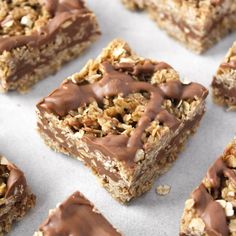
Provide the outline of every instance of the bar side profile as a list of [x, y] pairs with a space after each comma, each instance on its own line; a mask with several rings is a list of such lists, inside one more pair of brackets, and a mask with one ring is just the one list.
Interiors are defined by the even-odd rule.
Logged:
[[210, 236], [214, 235], [229, 236], [234, 236], [236, 233], [236, 216], [235, 211], [236, 203], [235, 199], [236, 193], [236, 138], [230, 143], [222, 156], [218, 158], [208, 170], [207, 174], [200, 185], [193, 191], [189, 199], [185, 203], [184, 213], [181, 220], [180, 235], [183, 236]]
[[0, 156], [0, 203], [1, 210], [0, 213], [0, 235], [4, 235], [10, 231], [13, 223], [20, 220], [35, 204], [35, 197], [28, 188], [26, 180], [22, 171], [17, 168], [16, 166], [11, 163], [4, 157]]
[[66, 79], [62, 85], [37, 104], [38, 124], [39, 132], [47, 144], [53, 149], [71, 156], [84, 162], [86, 166], [90, 167], [103, 185], [111, 194], [114, 198], [122, 202], [126, 202], [150, 189], [156, 177], [168, 170], [191, 133], [195, 131], [205, 111], [205, 99], [208, 92], [201, 84], [180, 81], [178, 73], [168, 64], [138, 57], [123, 40], [113, 40], [96, 60], [90, 60], [81, 71]]
[[198, 53], [202, 53], [212, 46], [226, 35], [236, 29], [236, 3], [232, 0], [224, 0], [220, 1], [210, 0], [202, 1], [196, 0], [192, 1], [182, 0], [178, 1], [172, 0], [168, 1], [164, 0], [122, 0], [123, 3], [129, 8], [133, 10], [147, 10], [152, 19], [155, 21], [160, 28], [165, 30], [168, 34], [182, 43], [188, 48]]
[[67, 0], [63, 1], [55, 0], [37, 0], [23, 1], [18, 0], [14, 1], [0, 1], [1, 10], [0, 21], [0, 85], [3, 92], [11, 90], [17, 90], [21, 92], [27, 91], [33, 84], [51, 74], [55, 73], [64, 63], [69, 61], [81, 54], [84, 50], [96, 40], [100, 34], [99, 29], [95, 15], [85, 7], [83, 0]]
[[227, 106], [230, 110], [235, 110], [236, 106], [236, 43], [234, 43], [232, 47], [229, 50], [224, 60], [219, 67], [216, 74], [213, 79], [212, 84], [212, 93], [214, 102], [218, 104], [223, 106]]
[[97, 236], [101, 235], [108, 236], [122, 236], [104, 217], [94, 206], [94, 205], [79, 192], [75, 192], [62, 203], [58, 205], [55, 209], [49, 211], [49, 215], [45, 222], [40, 226], [38, 231], [34, 233], [34, 236], [50, 236], [59, 235], [88, 236]]

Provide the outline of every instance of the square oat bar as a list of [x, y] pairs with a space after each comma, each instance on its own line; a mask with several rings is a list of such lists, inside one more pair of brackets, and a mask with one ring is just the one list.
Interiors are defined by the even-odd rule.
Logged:
[[217, 159], [209, 169], [206, 176], [201, 183], [192, 193], [190, 198], [186, 201], [183, 215], [181, 221], [181, 236], [209, 236], [213, 235], [226, 236], [234, 236], [236, 233], [236, 215], [235, 211], [236, 203], [236, 139], [234, 139], [232, 143], [227, 147], [223, 155]]
[[25, 91], [39, 80], [57, 71], [63, 63], [71, 60], [80, 54], [86, 48], [98, 37], [99, 33], [98, 25], [94, 14], [86, 8], [83, 0], [66, 0], [62, 1], [56, 0], [31, 0], [27, 1], [19, 0], [9, 0], [11, 1], [0, 0], [0, 88], [4, 91], [12, 90]]
[[102, 184], [111, 194], [115, 198], [122, 202], [126, 202], [133, 198], [138, 196], [150, 189], [156, 176], [166, 172], [173, 161], [177, 158], [177, 154], [182, 148], [189, 135], [195, 131], [205, 110], [205, 99], [208, 92], [201, 84], [181, 82], [178, 74], [172, 67], [165, 63], [142, 58], [136, 55], [123, 40], [114, 40], [103, 51], [97, 59], [89, 61], [81, 71], [66, 79], [59, 88], [46, 97], [37, 105], [38, 123], [39, 132], [49, 146], [55, 150], [69, 155], [84, 162], [87, 166], [91, 168]]
[[18, 169], [15, 165], [11, 163], [4, 157], [0, 156], [0, 205], [1, 209], [0, 214], [0, 235], [4, 235], [9, 232], [14, 221], [19, 221], [35, 204], [35, 196], [31, 193], [29, 189], [24, 175], [22, 171]]
[[89, 200], [84, 197], [81, 193], [77, 191], [69, 197], [62, 203], [61, 203], [54, 209], [49, 211], [49, 215], [45, 222], [40, 226], [38, 231], [33, 236], [47, 236], [58, 235], [64, 236], [68, 235], [79, 236], [122, 236], [104, 217], [94, 206]]
[[236, 2], [232, 0], [170, 0], [121, 0], [127, 7], [132, 9], [147, 10], [152, 18], [153, 18], [159, 27], [163, 29], [171, 36], [183, 43], [188, 48], [198, 53], [201, 53], [212, 46], [224, 36], [230, 32], [236, 29]]
[[224, 61], [219, 67], [216, 74], [213, 79], [212, 85], [213, 97], [214, 100], [217, 104], [227, 106], [231, 109], [235, 109], [236, 107], [236, 41], [231, 48], [229, 50]]

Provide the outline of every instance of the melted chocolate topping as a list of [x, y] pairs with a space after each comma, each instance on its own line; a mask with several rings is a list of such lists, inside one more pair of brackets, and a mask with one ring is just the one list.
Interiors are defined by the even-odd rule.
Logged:
[[206, 225], [206, 232], [211, 236], [228, 236], [229, 232], [227, 224], [225, 211], [219, 203], [214, 200], [212, 196], [208, 193], [204, 185], [202, 183], [193, 193], [193, 198], [195, 203], [194, 207], [196, 208], [197, 212], [197, 213], [203, 220]]
[[210, 182], [212, 187], [213, 187], [215, 197], [219, 195], [218, 189], [221, 187], [221, 181], [223, 177], [227, 178], [232, 181], [236, 188], [236, 175], [234, 171], [226, 166], [226, 165], [222, 159], [223, 158], [219, 158], [209, 170], [208, 169], [207, 177]]
[[227, 68], [235, 70], [236, 68], [236, 61], [232, 60], [228, 61], [230, 62], [224, 62], [219, 66], [222, 68]]
[[[9, 170], [9, 176], [7, 180], [7, 190], [5, 194], [5, 198], [9, 198], [13, 196], [17, 198], [18, 200], [22, 199], [25, 195], [26, 187], [27, 187], [26, 180], [22, 171], [17, 168], [16, 166], [9, 162], [6, 158], [2, 157], [0, 157], [1, 165], [6, 165], [8, 170]], [[16, 189], [21, 190], [21, 192], [18, 197], [14, 194], [16, 194]]]
[[23, 35], [8, 37], [0, 37], [0, 52], [3, 52], [5, 50], [9, 51], [11, 49], [25, 45], [32, 47], [38, 47], [46, 43], [51, 40], [64, 22], [70, 19], [74, 21], [75, 20], [80, 17], [83, 18], [89, 11], [85, 7], [83, 1], [79, 0], [43, 0], [44, 4], [53, 17], [49, 21], [47, 25], [42, 27], [36, 31], [33, 31], [31, 35]]
[[197, 211], [197, 213], [204, 221], [206, 225], [207, 231], [209, 235], [218, 236], [218, 235], [227, 236], [229, 235], [229, 231], [227, 223], [225, 211], [220, 204], [215, 201], [221, 193], [219, 190], [221, 186], [223, 178], [228, 178], [236, 187], [236, 174], [233, 169], [228, 168], [224, 162], [221, 156], [209, 169], [207, 175], [207, 179], [210, 181], [213, 191], [211, 194], [209, 193], [203, 184], [202, 184], [193, 192], [192, 196], [195, 202], [194, 206]]
[[121, 234], [117, 232], [109, 222], [99, 213], [94, 208], [93, 204], [88, 201], [83, 195], [76, 191], [72, 196], [69, 197], [66, 201], [59, 205], [42, 225], [41, 225], [39, 230], [42, 232], [44, 236], [66, 236], [70, 235], [77, 236], [120, 236]]
[[[212, 86], [213, 88], [217, 88], [218, 96], [223, 96], [225, 98], [231, 99], [233, 101], [232, 99], [235, 99], [236, 101], [236, 87], [234, 87], [230, 89], [226, 87], [225, 87], [223, 83], [218, 83], [216, 77], [214, 77], [212, 82]], [[236, 102], [232, 102], [235, 103], [236, 105]], [[236, 70], [236, 67], [235, 68]]]
[[211, 0], [211, 4], [215, 6], [217, 6], [221, 5], [224, 1], [225, 0]]
[[184, 85], [179, 81], [170, 81], [158, 86], [145, 81], [135, 81], [131, 75], [141, 77], [147, 75], [151, 75], [158, 70], [163, 69], [170, 68], [166, 63], [158, 63], [154, 64], [147, 60], [142, 64], [140, 63], [136, 65], [130, 63], [126, 64], [124, 63], [113, 66], [108, 62], [103, 62], [104, 75], [101, 80], [92, 84], [82, 85], [75, 84], [71, 81], [67, 81], [42, 101], [38, 105], [39, 110], [43, 110], [50, 113], [53, 113], [61, 117], [66, 116], [70, 110], [75, 110], [79, 107], [87, 105], [93, 101], [96, 101], [101, 107], [105, 96], [114, 96], [120, 94], [125, 97], [129, 94], [144, 91], [150, 93], [150, 100], [144, 112], [131, 136], [129, 137], [125, 135], [114, 135], [110, 134], [105, 137], [94, 138], [96, 137], [85, 137], [86, 141], [91, 144], [91, 148], [98, 146], [110, 146], [107, 155], [113, 155], [119, 153], [119, 157], [115, 157], [119, 160], [128, 160], [133, 161], [137, 149], [144, 147], [141, 138], [143, 133], [153, 120], [158, 120], [174, 130], [180, 125], [180, 121], [173, 115], [161, 107], [164, 99], [175, 99], [179, 100], [184, 99], [194, 99], [195, 97], [203, 98], [207, 96], [207, 90], [201, 85], [196, 83], [192, 83], [189, 85]]
[[236, 54], [236, 49], [233, 47], [231, 50], [231, 54], [227, 60], [228, 61], [224, 61], [220, 66], [222, 68], [232, 69], [235, 70], [236, 68], [236, 60], [235, 62], [234, 58]]
[[44, 5], [45, 3], [46, 9], [52, 14], [50, 15], [54, 16], [63, 12], [71, 11], [85, 8], [84, 2], [80, 0], [69, 0], [71, 1], [65, 0], [44, 0]]

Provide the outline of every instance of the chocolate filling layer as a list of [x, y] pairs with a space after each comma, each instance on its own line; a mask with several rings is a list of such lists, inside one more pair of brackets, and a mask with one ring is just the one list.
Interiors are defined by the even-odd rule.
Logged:
[[[76, 145], [70, 146], [67, 141], [68, 139], [63, 134], [62, 130], [55, 128], [57, 134], [56, 136], [63, 140], [63, 143], [57, 141], [59, 140], [56, 138], [54, 133], [53, 133], [48, 129], [44, 129], [44, 128], [39, 122], [38, 125], [39, 131], [45, 134], [54, 142], [58, 144], [65, 149], [65, 150], [76, 158], [76, 157], [80, 157], [84, 160], [85, 164], [89, 166], [95, 173], [97, 173], [102, 176], [103, 175], [109, 176], [110, 178], [116, 182], [120, 179], [120, 177], [118, 173], [111, 172], [105, 169], [102, 163], [93, 158], [89, 158], [81, 154], [79, 147], [78, 149]], [[43, 126], [47, 126], [47, 121], [46, 119], [42, 119], [41, 122], [45, 125]]]
[[222, 96], [222, 97], [230, 99], [230, 98], [234, 98], [236, 103], [236, 88], [232, 88], [230, 89], [226, 88], [221, 82], [220, 84], [218, 83], [217, 82], [216, 78], [214, 78], [212, 83], [212, 87], [214, 88], [218, 88], [217, 89], [219, 93], [218, 95]]
[[[217, 25], [221, 24], [225, 18], [226, 17], [234, 16], [235, 14], [235, 12], [230, 13], [232, 14], [226, 14], [221, 17], [217, 20], [215, 20], [212, 24], [208, 26], [204, 29], [207, 32], [202, 36], [201, 36], [197, 34], [191, 29], [191, 25], [189, 25], [183, 20], [177, 21], [173, 16], [165, 14], [164, 12], [163, 16], [163, 20], [164, 19], [171, 21], [173, 25], [175, 25], [186, 35], [190, 38], [195, 39], [202, 40], [210, 36], [208, 35], [215, 29]], [[198, 30], [197, 28], [196, 30]]]
[[[23, 76], [30, 73], [34, 73], [34, 70], [38, 68], [39, 66], [43, 65], [47, 65], [50, 60], [53, 58], [49, 57], [45, 57], [44, 55], [40, 56], [40, 62], [33, 65], [29, 64], [25, 64], [25, 62], [20, 60], [13, 75], [11, 75], [7, 78], [6, 79], [7, 82], [19, 80]], [[94, 30], [92, 25], [88, 25], [88, 26], [84, 35], [79, 39], [72, 41], [68, 44], [64, 44], [54, 52], [56, 54], [55, 55], [60, 52], [67, 48], [73, 47], [75, 45], [80, 43], [85, 42], [90, 39], [90, 37], [96, 34], [99, 34], [99, 32], [93, 32]], [[89, 21], [89, 16], [79, 18], [68, 27], [64, 29], [60, 30], [66, 34], [70, 37], [71, 37], [72, 39], [76, 32], [79, 32], [81, 25]], [[55, 37], [50, 39], [53, 40], [51, 41], [55, 40], [56, 36], [55, 34]]]
[[[159, 153], [156, 158], [156, 162], [158, 163], [165, 158], [171, 153], [172, 148], [173, 148], [178, 145], [179, 145], [181, 136], [183, 136], [186, 131], [191, 130], [198, 124], [201, 119], [203, 115], [203, 113], [196, 116], [195, 116], [193, 120], [186, 121], [180, 133], [172, 139], [169, 145], [171, 147], [170, 149], [166, 149], [164, 148], [159, 151]], [[72, 146], [67, 143], [68, 138], [64, 135], [62, 130], [55, 128], [56, 132], [57, 132], [56, 136], [60, 138], [64, 142], [58, 142], [57, 138], [56, 138], [54, 133], [52, 133], [49, 129], [45, 129], [40, 123], [38, 123], [38, 127], [40, 131], [40, 132], [44, 133], [54, 142], [55, 142], [61, 146], [69, 153], [75, 157], [81, 156], [80, 150], [74, 145]], [[93, 169], [98, 175], [103, 176], [103, 175], [108, 176], [114, 181], [116, 182], [121, 179], [121, 177], [118, 170], [117, 169], [117, 173], [111, 172], [105, 169], [103, 163], [100, 162], [93, 158], [88, 158], [82, 154], [82, 158], [87, 165]], [[105, 146], [94, 144], [94, 145], [88, 140], [89, 141], [85, 143], [88, 145], [90, 151], [100, 150], [104, 155], [110, 155], [108, 154], [110, 153], [107, 154], [106, 147], [110, 144], [106, 144]], [[130, 167], [134, 166], [135, 162], [129, 163], [129, 160], [123, 160], [125, 164], [129, 164], [129, 168]], [[48, 124], [48, 121], [44, 118], [43, 117], [41, 121], [46, 128]], [[96, 166], [92, 163], [96, 162]], [[142, 176], [138, 176], [136, 180], [140, 177]]]

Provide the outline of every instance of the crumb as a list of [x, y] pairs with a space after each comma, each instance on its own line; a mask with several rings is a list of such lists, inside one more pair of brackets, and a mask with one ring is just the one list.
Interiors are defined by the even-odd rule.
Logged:
[[159, 185], [156, 189], [156, 193], [159, 195], [165, 196], [165, 195], [169, 194], [169, 193], [171, 189], [172, 188], [168, 185]]

